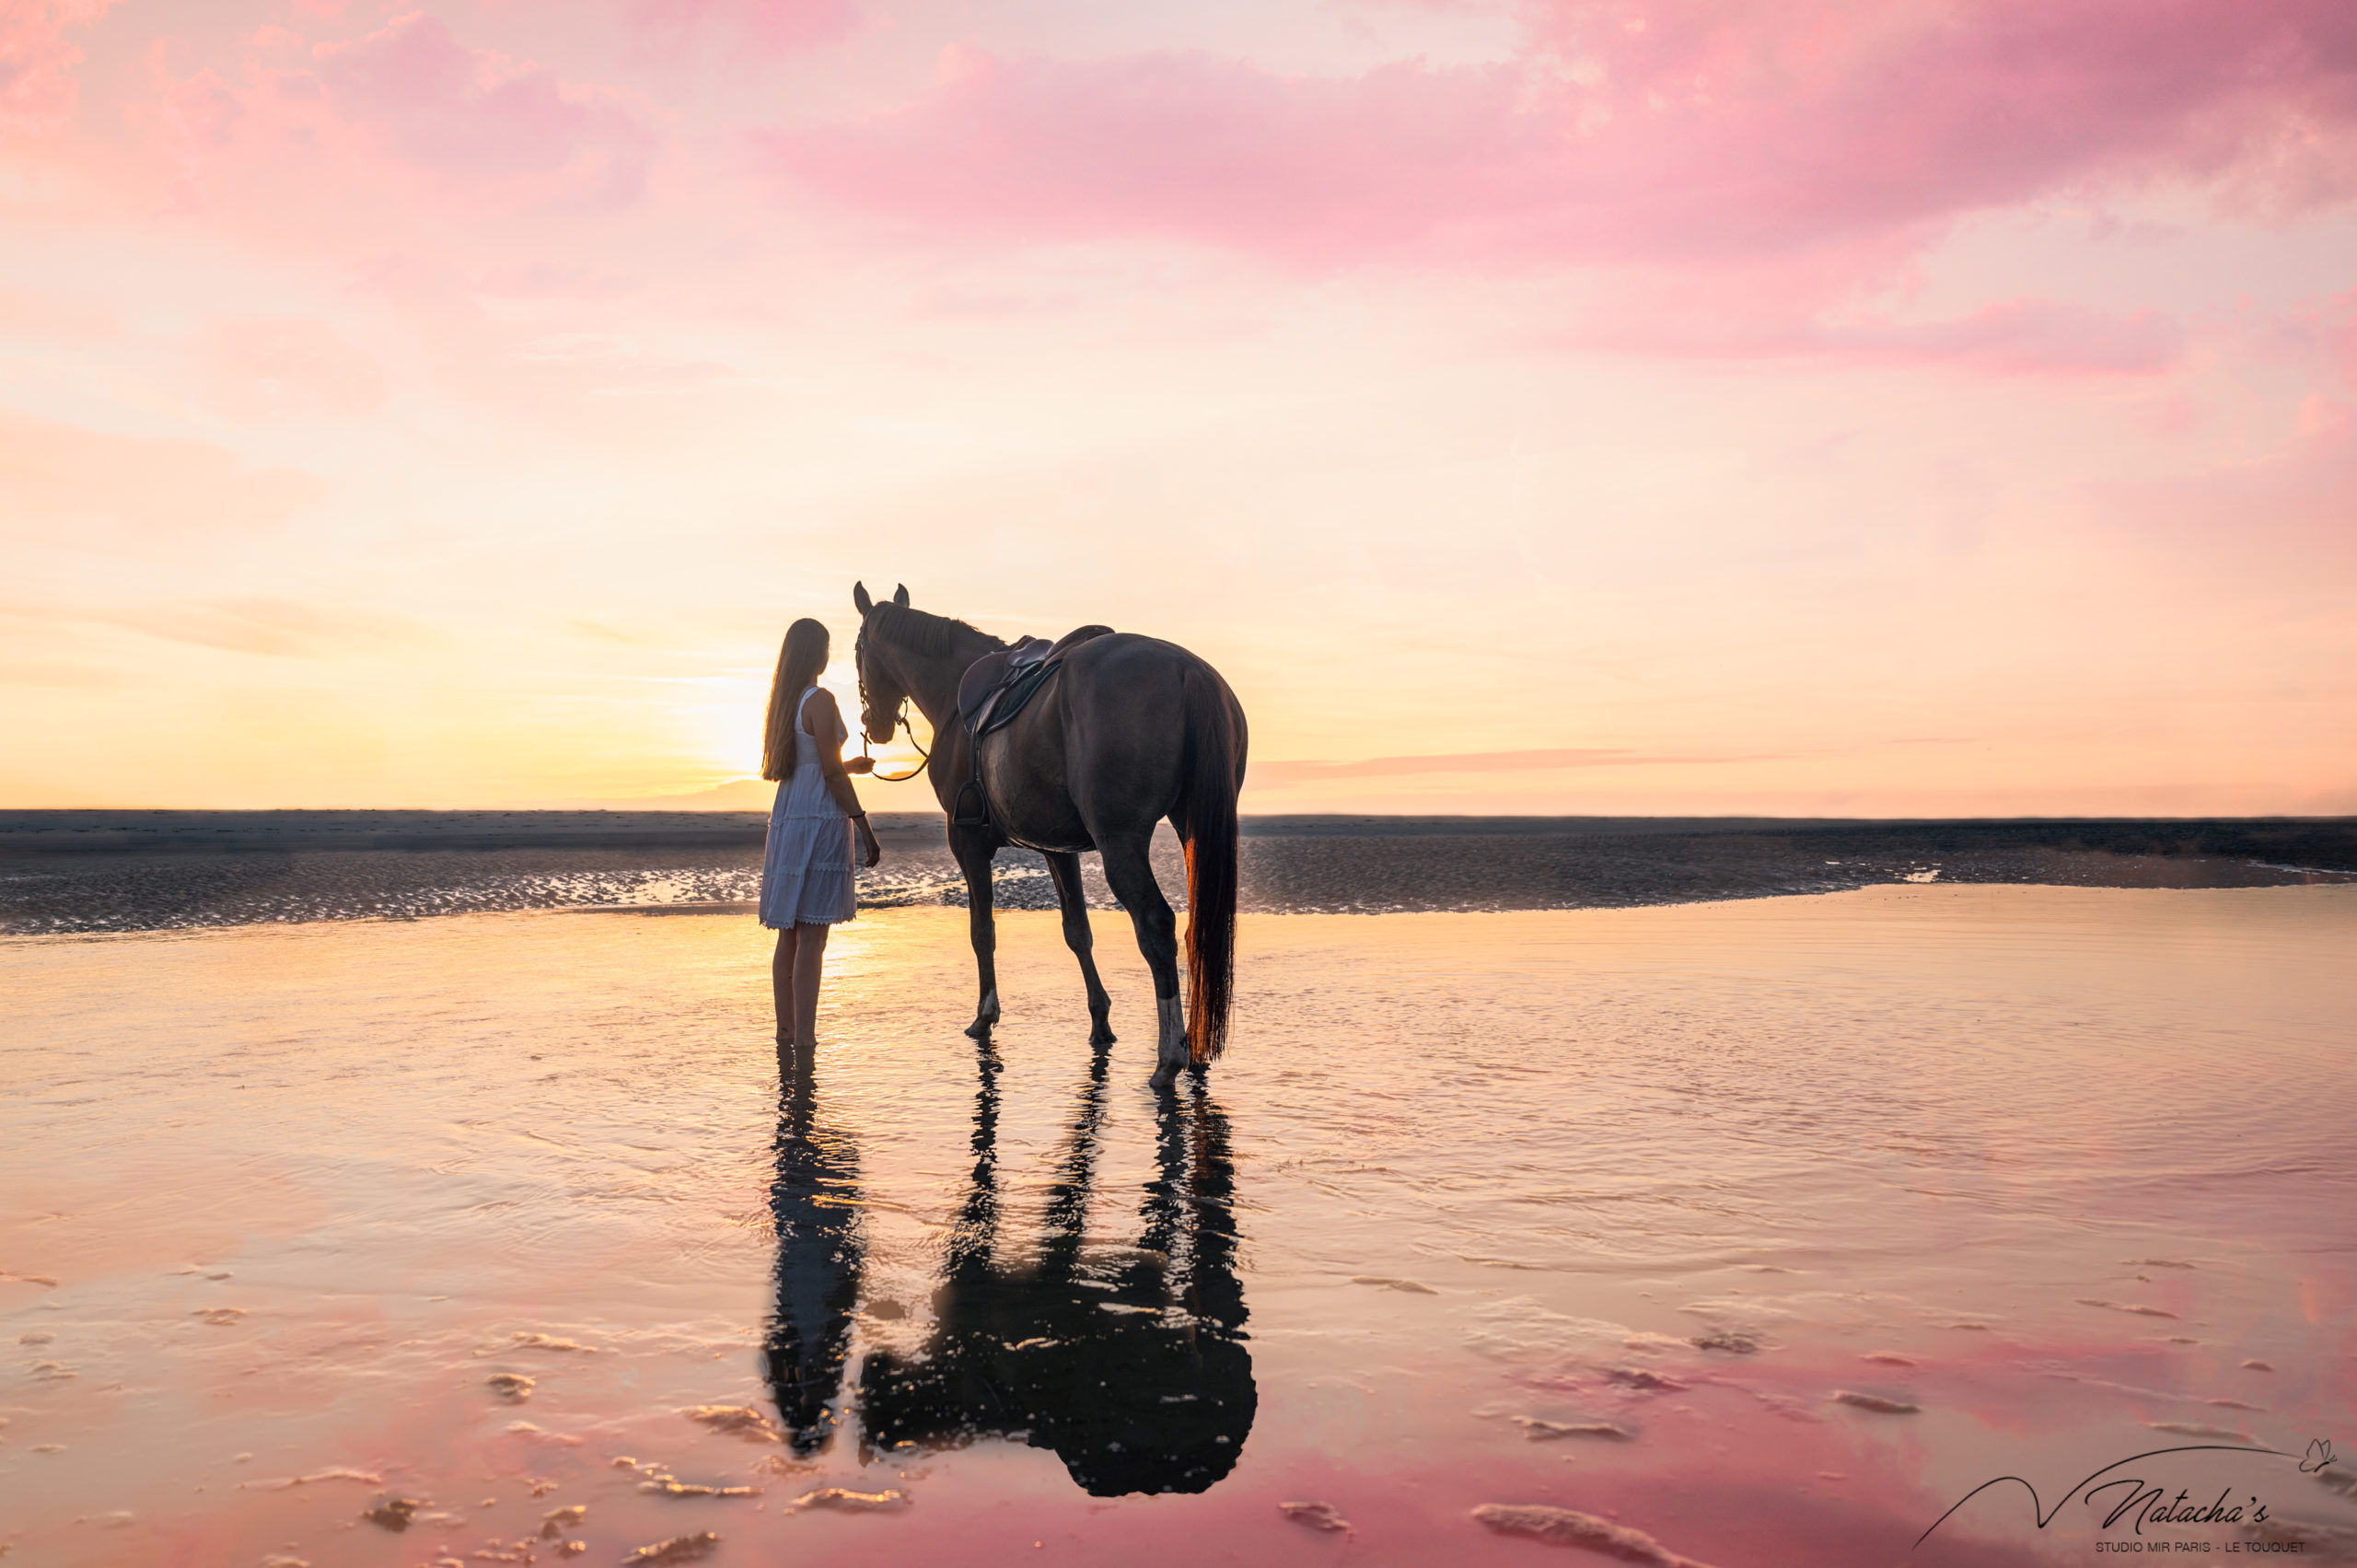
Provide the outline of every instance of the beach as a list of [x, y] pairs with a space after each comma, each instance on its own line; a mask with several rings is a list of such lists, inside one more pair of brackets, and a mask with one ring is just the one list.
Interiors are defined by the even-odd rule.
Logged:
[[[1632, 906], [1834, 892], [1880, 885], [1950, 881], [2134, 888], [2280, 887], [2357, 881], [2357, 819], [1872, 821], [1817, 819], [1326, 815], [1245, 817], [1241, 822], [1239, 905], [1259, 913], [1461, 912]], [[155, 931], [288, 921], [404, 919], [499, 911], [613, 907], [750, 911], [759, 893], [764, 815], [717, 811], [0, 811], [0, 935]], [[860, 907], [965, 906], [969, 893], [936, 813], [875, 813], [883, 862], [857, 877]], [[993, 865], [993, 900], [1002, 909], [1055, 909], [1056, 898], [1040, 855], [1010, 846]], [[1151, 848], [1157, 877], [1176, 907], [1185, 907], [1181, 848], [1165, 825]], [[1082, 858], [1083, 889], [1093, 910], [1117, 910], [1094, 854]]]
[[0, 1568], [2079, 1568], [2128, 1556], [2357, 1564], [2357, 0], [1097, 5], [881, 0], [0, 0]]
[[1228, 1057], [1167, 1102], [1148, 1093], [1151, 995], [1122, 921], [1096, 922], [1120, 1042], [1093, 1056], [1077, 981], [1051, 915], [1014, 910], [1000, 920], [1004, 1021], [987, 1051], [960, 1034], [973, 1000], [962, 910], [872, 909], [835, 935], [814, 1080], [782, 1099], [768, 1017], [766, 935], [744, 913], [706, 908], [509, 910], [412, 920], [327, 919], [0, 939], [10, 999], [0, 1114], [0, 1322], [13, 1354], [0, 1395], [0, 1542], [22, 1563], [355, 1563], [612, 1562], [668, 1541], [714, 1562], [1581, 1562], [1544, 1534], [1617, 1529], [1621, 1559], [1715, 1564], [2050, 1563], [2155, 1539], [2346, 1561], [2357, 1525], [2349, 1464], [2193, 1451], [2121, 1473], [2252, 1501], [2237, 1523], [2103, 1522], [2119, 1493], [2062, 1505], [2041, 1528], [2019, 1488], [1972, 1489], [2013, 1473], [2050, 1505], [2085, 1472], [2150, 1449], [2357, 1446], [2351, 952], [2357, 890], [2341, 885], [2174, 889], [1898, 883], [1825, 894], [1612, 909], [1245, 917], [1237, 1021]]

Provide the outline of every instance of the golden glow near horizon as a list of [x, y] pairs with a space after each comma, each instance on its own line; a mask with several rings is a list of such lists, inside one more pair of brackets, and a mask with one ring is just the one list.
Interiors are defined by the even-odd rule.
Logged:
[[[1246, 809], [1840, 814], [2349, 812], [2357, 809], [2357, 93], [2296, 6], [2228, 7], [2156, 43], [2131, 0], [2099, 0], [2053, 50], [2057, 100], [1991, 65], [2027, 5], [1651, 8], [1635, 32], [1586, 6], [1004, 8], [810, 0], [414, 5], [27, 0], [0, 21], [0, 806], [505, 806], [688, 798], [757, 772], [762, 701], [784, 626], [811, 613], [835, 631], [830, 686], [854, 714], [853, 580], [1012, 636], [1097, 621], [1188, 644], [1227, 674], [1253, 725]], [[1968, 132], [1998, 106], [2038, 135], [1999, 146]], [[929, 807], [925, 786], [867, 784], [877, 809]]]

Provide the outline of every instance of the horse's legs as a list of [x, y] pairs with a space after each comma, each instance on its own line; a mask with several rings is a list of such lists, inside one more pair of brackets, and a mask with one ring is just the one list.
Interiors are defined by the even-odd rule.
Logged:
[[1189, 1058], [1179, 985], [1175, 917], [1154, 876], [1149, 859], [1150, 833], [1111, 838], [1100, 836], [1099, 844], [1109, 886], [1131, 915], [1140, 948], [1152, 974], [1156, 997], [1158, 1030], [1157, 1067], [1151, 1083], [1157, 1088], [1168, 1087]]
[[976, 1016], [965, 1032], [973, 1039], [986, 1039], [1002, 1014], [996, 987], [994, 956], [995, 941], [992, 869], [993, 848], [984, 841], [970, 838], [954, 841], [952, 848], [966, 879], [970, 911], [970, 934], [977, 962], [979, 996]]
[[1044, 857], [1060, 900], [1065, 941], [1078, 960], [1086, 988], [1092, 1026], [1090, 1040], [1093, 1045], [1111, 1044], [1116, 1038], [1109, 1024], [1109, 997], [1100, 980], [1093, 957], [1093, 936], [1083, 887], [1078, 854], [1067, 853], [1047, 853]]

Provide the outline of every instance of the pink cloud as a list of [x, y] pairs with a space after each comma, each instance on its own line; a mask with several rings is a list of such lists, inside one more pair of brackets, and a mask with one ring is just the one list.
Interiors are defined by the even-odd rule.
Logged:
[[354, 417], [374, 412], [384, 401], [388, 380], [380, 365], [319, 321], [296, 318], [255, 318], [217, 322], [205, 333], [197, 347], [198, 366], [221, 406], [238, 417], [258, 418], [284, 413], [319, 413]]
[[1903, 361], [1951, 360], [2001, 374], [2075, 373], [2140, 375], [2166, 370], [2178, 360], [2185, 334], [2177, 319], [2148, 309], [2119, 315], [2066, 303], [2023, 298], [2003, 302], [1956, 319], [1866, 330], [1823, 329], [1818, 336], [1828, 351]]
[[2339, 296], [2330, 303], [2339, 319], [2329, 327], [2328, 342], [2344, 384], [2351, 393], [2357, 393], [2357, 291], [2351, 291]]
[[87, 545], [119, 540], [148, 548], [166, 539], [199, 543], [282, 528], [325, 493], [317, 477], [287, 469], [252, 470], [222, 448], [200, 441], [121, 435], [0, 411], [0, 536], [29, 541], [71, 537]]
[[98, 19], [117, 0], [0, 0], [0, 135], [52, 134], [64, 124], [75, 106], [78, 86], [75, 69], [84, 58], [80, 48], [66, 40], [67, 29], [83, 29]]
[[469, 180], [491, 178], [569, 176], [610, 201], [633, 198], [643, 185], [652, 137], [622, 107], [562, 82], [550, 69], [462, 46], [438, 19], [413, 12], [365, 37], [316, 49], [318, 81], [331, 105], [344, 117], [374, 128], [402, 158], [446, 177]]
[[283, 206], [305, 163], [338, 192], [366, 191], [372, 203], [385, 200], [385, 182], [422, 176], [443, 192], [511, 204], [616, 206], [634, 202], [643, 190], [656, 139], [630, 106], [610, 92], [564, 81], [549, 67], [465, 46], [436, 17], [412, 12], [357, 39], [309, 46], [284, 28], [265, 27], [252, 36], [236, 84], [207, 68], [175, 78], [160, 42], [150, 56], [157, 94], [133, 115], [185, 168], [217, 176], [244, 160], [273, 203]]
[[98, 298], [83, 295], [46, 290], [22, 290], [0, 287], [0, 331], [75, 343], [89, 343], [112, 338], [121, 331], [120, 317]]
[[1442, 68], [1407, 62], [1351, 77], [1291, 76], [1195, 52], [1067, 62], [964, 53], [925, 99], [865, 122], [765, 134], [761, 146], [777, 172], [850, 204], [926, 229], [1022, 242], [1144, 237], [1233, 248], [1303, 266], [1453, 260], [1502, 268], [1667, 259], [1715, 262], [1930, 232], [1952, 217], [2101, 180], [2196, 180], [2274, 205], [2339, 200], [2357, 182], [2357, 9], [2337, 0], [1964, 0], [1937, 4], [1689, 0], [1606, 6], [1582, 2], [1534, 6], [1530, 49], [1509, 64]]
[[2325, 604], [2336, 622], [2346, 627], [2350, 575], [2357, 563], [2357, 411], [2338, 399], [2318, 395], [2303, 401], [2297, 431], [2279, 452], [2166, 480], [2107, 485], [2095, 492], [2098, 530], [2126, 547], [2162, 551], [2189, 567], [2213, 587], [2236, 579], [2264, 583], [2278, 610], [2289, 604]]
[[769, 56], [795, 52], [837, 42], [857, 30], [863, 18], [855, 0], [633, 0], [624, 12], [627, 22], [642, 35], [671, 47], [681, 47], [696, 36], [717, 34], [733, 45], [749, 46]]
[[2302, 370], [2312, 387], [2357, 394], [2357, 288], [2327, 295], [2303, 303], [2290, 309], [2268, 334], [2270, 347], [2285, 361]]
[[427, 644], [436, 640], [431, 631], [408, 617], [344, 606], [317, 607], [281, 598], [251, 597], [110, 609], [55, 605], [30, 607], [0, 603], [0, 616], [26, 621], [109, 626], [169, 641], [230, 652], [273, 656], [318, 656], [337, 652], [366, 651]]
[[[1673, 357], [1749, 359], [1807, 357], [1866, 364], [1916, 365], [1943, 363], [1993, 375], [2149, 376], [2170, 370], [2181, 361], [2186, 334], [2181, 321], [2151, 309], [2114, 312], [2069, 302], [2027, 298], [2002, 301], [1958, 318], [1915, 321], [1818, 315], [1822, 296], [1803, 291], [1779, 305], [1763, 287], [1723, 287], [1734, 296], [1714, 308], [1684, 303], [1673, 305], [1643, 291], [1620, 298], [1620, 308], [1562, 336], [1571, 345]], [[1691, 279], [1680, 295], [1698, 291]]]
[[1396, 64], [1356, 78], [1289, 78], [1198, 54], [1151, 54], [1082, 64], [959, 53], [950, 77], [929, 99], [863, 124], [763, 135], [761, 145], [776, 168], [847, 203], [932, 226], [1032, 241], [1142, 236], [1200, 240], [1318, 264], [1434, 248], [1459, 226], [1527, 227], [1527, 198], [1548, 155], [1548, 120], [1516, 109], [1516, 74], [1504, 67], [1439, 72]]
[[246, 110], [245, 101], [209, 67], [184, 78], [172, 79], [165, 64], [163, 45], [159, 44], [150, 53], [150, 64], [159, 87], [159, 99], [137, 116], [172, 154], [185, 161], [222, 152], [230, 146]]

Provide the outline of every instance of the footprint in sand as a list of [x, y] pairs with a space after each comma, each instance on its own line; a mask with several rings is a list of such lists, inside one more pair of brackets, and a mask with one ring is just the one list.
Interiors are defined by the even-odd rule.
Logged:
[[1617, 1442], [1633, 1441], [1634, 1434], [1628, 1430], [1609, 1422], [1576, 1423], [1559, 1423], [1533, 1417], [1517, 1415], [1511, 1418], [1515, 1423], [1524, 1427], [1530, 1441], [1550, 1441], [1568, 1437], [1587, 1437]]
[[2149, 1429], [2176, 1435], [2219, 1439], [2230, 1439], [2247, 1443], [2252, 1441], [2248, 1434], [2240, 1431], [2191, 1423], [2165, 1422], [2149, 1422], [2144, 1423]]
[[1894, 1414], [1920, 1413], [1921, 1406], [1911, 1402], [1872, 1394], [1849, 1390], [1838, 1390], [1831, 1396], [1835, 1401], [1876, 1413]]
[[2129, 1314], [2163, 1318], [2175, 1319], [2178, 1315], [2160, 1308], [2138, 1304], [2124, 1304], [2099, 1298], [2074, 1298], [2076, 1304]]
[[1473, 1516], [1492, 1531], [1528, 1538], [1555, 1545], [1582, 1548], [1589, 1551], [1655, 1568], [1708, 1568], [1670, 1550], [1649, 1534], [1588, 1514], [1548, 1505], [1484, 1504], [1473, 1510]]
[[1321, 1502], [1282, 1502], [1277, 1505], [1288, 1519], [1321, 1531], [1350, 1533], [1352, 1526], [1331, 1504]]

